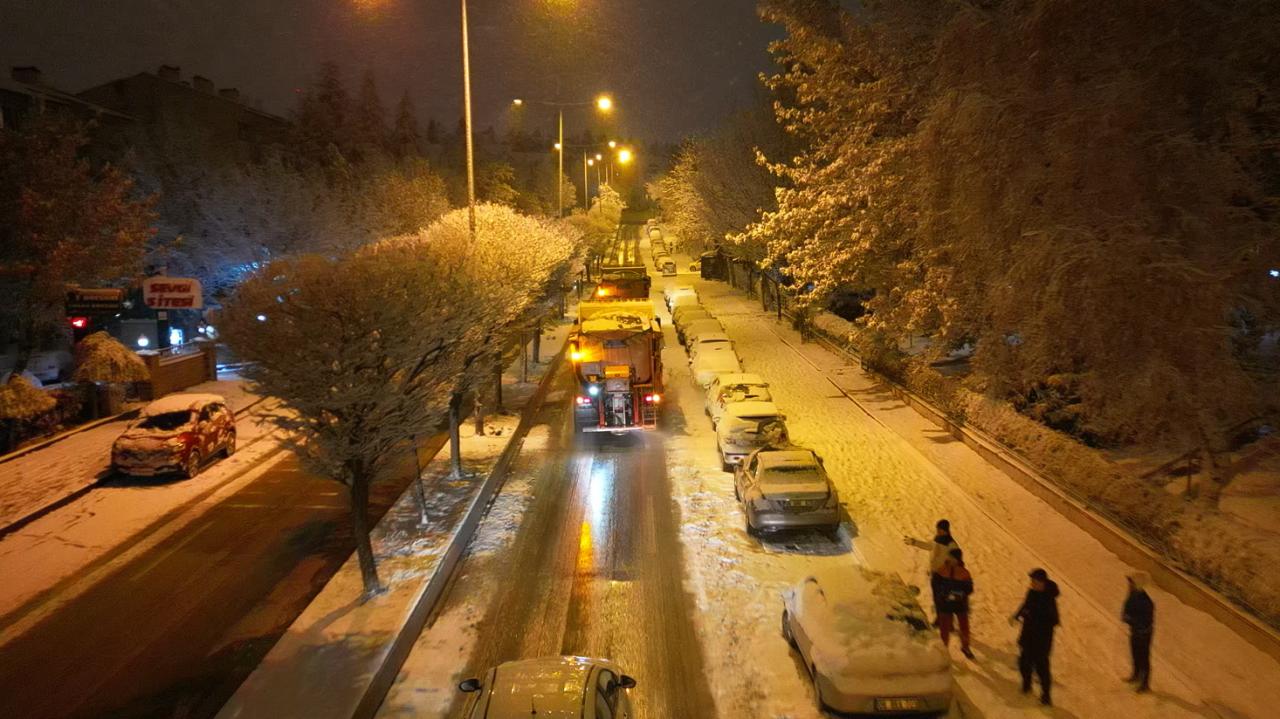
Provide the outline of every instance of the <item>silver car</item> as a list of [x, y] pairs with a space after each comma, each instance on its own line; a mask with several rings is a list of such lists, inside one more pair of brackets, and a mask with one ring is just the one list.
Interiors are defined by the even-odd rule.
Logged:
[[713, 428], [717, 426], [727, 407], [731, 404], [753, 400], [766, 401], [773, 401], [768, 383], [757, 374], [740, 373], [720, 375], [712, 382], [706, 393], [704, 404], [705, 413], [711, 418]]
[[794, 447], [781, 448], [765, 447], [750, 454], [734, 471], [735, 496], [742, 503], [746, 517], [747, 534], [802, 529], [821, 529], [835, 536], [840, 525], [840, 505], [838, 495], [831, 483], [819, 457], [811, 450]]
[[783, 592], [782, 635], [800, 656], [811, 677], [819, 709], [862, 715], [944, 714], [950, 708], [953, 691], [950, 657], [916, 601], [918, 588], [908, 586], [895, 575], [858, 567], [810, 577]]
[[628, 692], [637, 682], [609, 660], [570, 656], [552, 656], [504, 663], [488, 671], [483, 679], [468, 679], [458, 684], [459, 690], [476, 695], [466, 715], [469, 719], [522, 719], [533, 715], [551, 717], [572, 717], [584, 719], [632, 719], [635, 715]]

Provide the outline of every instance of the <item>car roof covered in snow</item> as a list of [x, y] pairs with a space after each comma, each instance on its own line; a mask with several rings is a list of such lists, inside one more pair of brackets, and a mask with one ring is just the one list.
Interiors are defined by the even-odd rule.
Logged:
[[694, 340], [694, 344], [700, 344], [708, 342], [730, 342], [731, 338], [723, 331], [709, 331], [698, 334]]
[[774, 416], [781, 413], [774, 402], [761, 400], [751, 400], [740, 402], [734, 402], [727, 405], [725, 409], [726, 414], [739, 418]]
[[817, 459], [813, 452], [807, 449], [787, 449], [771, 451], [767, 450], [759, 452], [758, 457], [759, 466], [763, 470], [785, 467], [796, 467], [817, 466]]
[[718, 380], [720, 387], [724, 387], [737, 385], [758, 386], [768, 386], [768, 384], [760, 375], [749, 373], [730, 373], [719, 376]]
[[142, 411], [142, 416], [154, 416], [197, 409], [211, 403], [225, 404], [226, 400], [221, 395], [201, 393], [180, 393], [166, 396], [147, 405]]
[[486, 717], [503, 718], [529, 715], [532, 708], [536, 708], [537, 716], [555, 719], [579, 719], [582, 715], [583, 699], [586, 693], [590, 673], [594, 666], [601, 665], [620, 676], [622, 672], [609, 661], [581, 657], [545, 657], [508, 662], [498, 666], [494, 676]]

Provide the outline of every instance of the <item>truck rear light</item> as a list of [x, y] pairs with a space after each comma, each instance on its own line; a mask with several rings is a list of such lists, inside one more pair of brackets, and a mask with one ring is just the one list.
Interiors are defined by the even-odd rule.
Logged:
[[648, 394], [650, 395], [645, 395], [644, 400], [647, 403], [656, 404], [661, 401], [661, 395], [657, 394]]
[[591, 404], [591, 398], [584, 396], [577, 396], [576, 401], [578, 406], [585, 406]]

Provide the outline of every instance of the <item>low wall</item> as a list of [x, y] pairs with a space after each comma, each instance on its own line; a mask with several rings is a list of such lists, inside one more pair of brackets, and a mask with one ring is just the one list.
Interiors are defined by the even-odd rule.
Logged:
[[148, 354], [142, 356], [149, 371], [151, 379], [138, 385], [141, 398], [149, 401], [200, 383], [217, 379], [216, 345], [209, 343], [199, 343], [197, 351], [174, 355]]

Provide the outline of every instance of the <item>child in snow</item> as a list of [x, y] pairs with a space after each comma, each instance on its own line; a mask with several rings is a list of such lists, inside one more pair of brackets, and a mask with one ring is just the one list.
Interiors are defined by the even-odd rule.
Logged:
[[[930, 551], [930, 583], [936, 618], [940, 612], [938, 606], [940, 593], [939, 589], [940, 577], [938, 573], [942, 568], [952, 549], [957, 549], [958, 545], [951, 536], [950, 525], [948, 519], [940, 519], [936, 524], [936, 531], [934, 539], [928, 542], [904, 535], [904, 543], [910, 546]], [[938, 619], [935, 618], [934, 626], [938, 626]]]
[[973, 591], [972, 576], [964, 564], [962, 549], [953, 548], [938, 573], [941, 580], [938, 603], [940, 635], [944, 645], [948, 645], [954, 622], [958, 620], [962, 654], [967, 658], [974, 659], [974, 655], [970, 648], [969, 599]]
[[1030, 586], [1022, 604], [1010, 619], [1011, 625], [1021, 621], [1022, 626], [1018, 641], [1020, 647], [1019, 668], [1022, 678], [1022, 691], [1025, 695], [1031, 691], [1033, 671], [1039, 677], [1042, 692], [1040, 700], [1043, 705], [1051, 706], [1051, 683], [1050, 656], [1055, 628], [1060, 623], [1056, 601], [1059, 591], [1056, 583], [1051, 580], [1044, 569], [1038, 568], [1029, 572]]
[[1154, 624], [1154, 605], [1145, 588], [1150, 577], [1144, 572], [1135, 572], [1127, 577], [1129, 592], [1122, 611], [1122, 621], [1130, 626], [1130, 643], [1133, 671], [1127, 681], [1136, 684], [1136, 691], [1143, 693], [1150, 691], [1150, 650], [1152, 641]]

